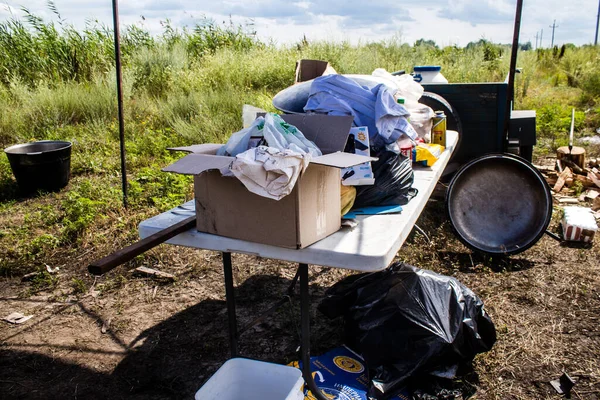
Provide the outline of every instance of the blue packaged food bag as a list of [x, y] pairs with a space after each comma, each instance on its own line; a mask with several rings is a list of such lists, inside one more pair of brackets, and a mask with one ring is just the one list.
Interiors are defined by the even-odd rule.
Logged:
[[[341, 346], [319, 356], [311, 357], [311, 369], [315, 382], [325, 395], [332, 400], [368, 400], [367, 396], [369, 381], [368, 374], [362, 358], [345, 346]], [[401, 392], [390, 400], [408, 400], [411, 398]], [[315, 400], [306, 386], [304, 391], [306, 400]], [[294, 362], [289, 364], [300, 369], [302, 365], [301, 362]]]

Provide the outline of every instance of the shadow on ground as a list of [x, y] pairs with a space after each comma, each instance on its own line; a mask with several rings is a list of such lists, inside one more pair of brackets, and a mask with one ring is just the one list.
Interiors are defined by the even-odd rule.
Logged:
[[441, 261], [441, 265], [449, 269], [457, 266], [459, 270], [464, 273], [476, 273], [481, 272], [480, 265], [484, 265], [496, 272], [513, 272], [527, 270], [533, 268], [535, 263], [529, 260], [523, 258], [494, 256], [487, 255], [475, 252], [460, 252], [438, 251], [438, 254]]
[[[3, 399], [52, 399], [56, 398], [91, 399], [190, 399], [201, 386], [230, 355], [225, 301], [205, 300], [144, 331], [129, 345], [126, 355], [111, 374], [95, 371], [88, 366], [94, 365], [93, 353], [86, 367], [66, 362], [39, 354], [0, 347], [0, 391]], [[286, 363], [297, 359], [296, 351], [299, 341], [295, 325], [290, 318], [292, 312], [299, 323], [299, 308], [296, 300], [293, 307], [285, 306], [240, 338], [240, 352], [243, 356], [281, 363]], [[243, 326], [283, 294], [291, 281], [280, 277], [259, 275], [251, 277], [235, 290], [238, 303], [238, 324]], [[315, 312], [317, 300], [313, 300], [312, 318], [312, 349], [315, 354], [339, 345], [341, 338], [336, 334], [342, 330]], [[325, 289], [311, 284], [311, 294], [318, 297]]]

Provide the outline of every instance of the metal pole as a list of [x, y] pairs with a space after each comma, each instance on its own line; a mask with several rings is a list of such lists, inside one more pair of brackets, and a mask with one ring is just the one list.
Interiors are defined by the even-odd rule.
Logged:
[[594, 45], [596, 46], [598, 43], [598, 36], [600, 20], [600, 0], [599, 2], [597, 18], [596, 30], [595, 37]]
[[227, 252], [223, 252], [222, 255], [223, 259], [224, 275], [226, 295], [226, 299], [228, 314], [228, 318], [230, 342], [230, 349], [232, 358], [236, 357], [238, 353], [237, 344], [237, 336], [238, 338], [237, 326], [236, 309], [233, 278], [232, 270], [231, 253]]
[[128, 207], [127, 185], [126, 166], [126, 156], [124, 130], [123, 104], [122, 81], [122, 66], [121, 61], [120, 38], [119, 21], [118, 4], [118, 0], [112, 0], [114, 32], [115, 52], [115, 62], [116, 70], [118, 105], [119, 132], [122, 181], [123, 202], [124, 208]]
[[523, 0], [517, 0], [514, 30], [509, 73], [508, 78], [508, 91], [505, 112], [506, 112], [503, 131], [505, 141], [508, 136], [511, 112], [511, 105], [514, 98], [514, 82], [519, 42], [519, 38], [521, 22], [521, 18], [523, 5]]
[[305, 382], [315, 399], [320, 400], [326, 400], [328, 399], [317, 386], [314, 380], [310, 366], [310, 302], [308, 276], [308, 264], [299, 264], [300, 294], [301, 292], [301, 350], [302, 372]]
[[543, 38], [543, 29], [541, 30], [540, 43], [540, 48], [543, 48], [542, 42]]
[[556, 26], [556, 20], [554, 20], [553, 25], [548, 27], [552, 28], [552, 35], [551, 48], [555, 47], [554, 46], [554, 41], [555, 29], [560, 26]]

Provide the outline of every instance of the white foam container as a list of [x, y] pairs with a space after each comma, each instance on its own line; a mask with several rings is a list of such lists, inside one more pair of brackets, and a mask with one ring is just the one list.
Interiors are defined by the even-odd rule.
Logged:
[[303, 400], [304, 396], [302, 390], [303, 382], [301, 371], [297, 368], [259, 361], [240, 358], [233, 358], [224, 363], [217, 371], [200, 389], [195, 396], [195, 400]]
[[595, 234], [598, 229], [596, 222], [591, 209], [580, 207], [565, 207], [562, 222], [563, 235], [565, 240], [572, 241], [592, 242]]

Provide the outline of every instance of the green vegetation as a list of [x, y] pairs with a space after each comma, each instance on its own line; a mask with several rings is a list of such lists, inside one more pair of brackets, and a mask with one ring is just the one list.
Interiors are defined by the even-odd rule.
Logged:
[[[0, 144], [4, 146], [34, 140], [57, 139], [73, 141], [72, 178], [69, 187], [59, 193], [41, 194], [31, 199], [20, 199], [6, 156], [0, 159], [0, 274], [12, 275], [32, 270], [47, 262], [53, 265], [71, 265], [86, 248], [94, 249], [94, 255], [103, 255], [135, 239], [139, 221], [191, 198], [191, 180], [187, 177], [163, 173], [159, 169], [181, 156], [167, 151], [166, 147], [205, 142], [221, 142], [241, 127], [241, 107], [246, 103], [274, 111], [270, 101], [274, 94], [292, 84], [296, 59], [327, 59], [338, 72], [370, 74], [377, 67], [395, 71], [421, 64], [441, 64], [445, 75], [452, 82], [504, 81], [508, 68], [509, 48], [481, 40], [464, 48], [453, 47], [439, 48], [429, 41], [422, 40], [411, 46], [396, 36], [385, 42], [359, 44], [302, 41], [295, 45], [280, 47], [259, 41], [246, 27], [205, 21], [192, 29], [178, 30], [165, 21], [163, 34], [155, 37], [135, 25], [124, 29], [122, 38], [127, 156], [130, 206], [126, 211], [121, 206], [119, 149], [112, 33], [109, 28], [91, 22], [82, 32], [64, 22], [51, 23], [27, 12], [24, 20], [13, 19], [0, 23]], [[516, 108], [537, 109], [539, 150], [547, 152], [564, 143], [570, 122], [570, 107], [578, 108], [576, 129], [579, 136], [591, 134], [600, 124], [600, 52], [596, 47], [565, 48], [520, 52], [518, 66], [524, 68], [516, 83]], [[78, 282], [73, 284], [76, 290], [83, 290], [84, 286]]]

